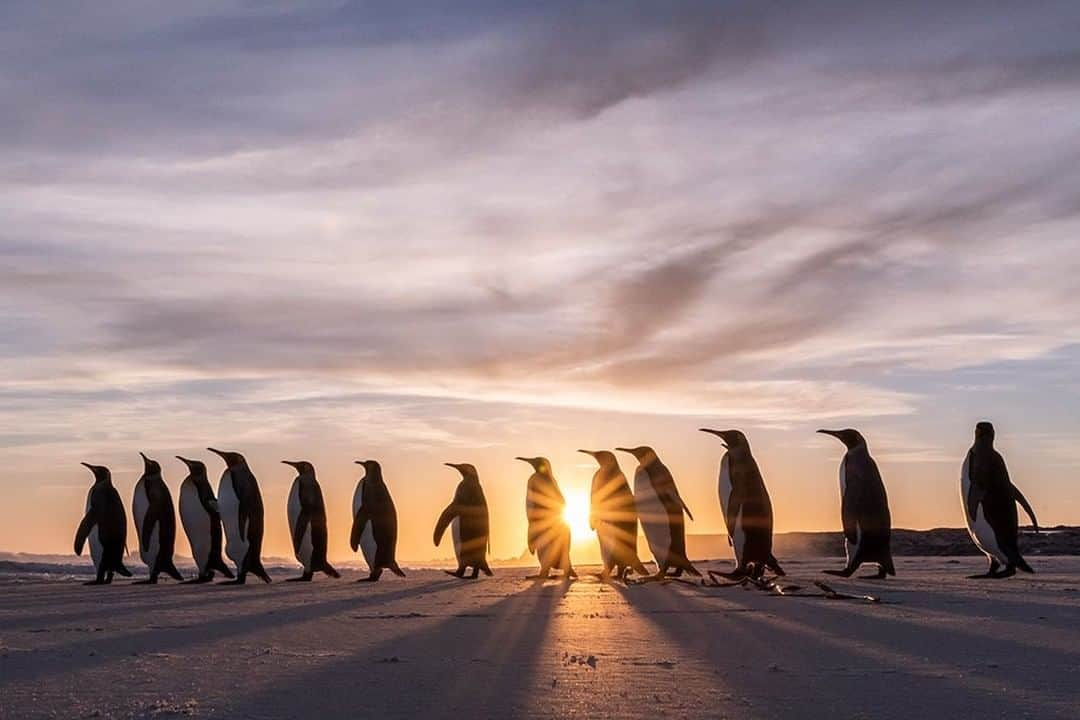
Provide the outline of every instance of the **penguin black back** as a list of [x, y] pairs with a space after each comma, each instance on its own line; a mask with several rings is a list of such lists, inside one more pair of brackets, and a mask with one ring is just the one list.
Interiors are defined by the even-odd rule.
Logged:
[[365, 529], [370, 521], [372, 534], [375, 545], [375, 551], [370, 574], [366, 581], [377, 581], [384, 569], [388, 569], [400, 577], [406, 577], [396, 561], [396, 544], [398, 532], [396, 508], [384, 480], [380, 463], [373, 460], [359, 460], [355, 462], [365, 468], [365, 476], [363, 480], [361, 505], [354, 518], [350, 541], [354, 551], [359, 546]]

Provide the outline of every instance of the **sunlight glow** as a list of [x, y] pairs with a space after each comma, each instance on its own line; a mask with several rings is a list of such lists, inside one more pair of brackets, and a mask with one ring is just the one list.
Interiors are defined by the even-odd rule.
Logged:
[[571, 542], [575, 544], [593, 539], [594, 533], [590, 526], [589, 518], [590, 508], [590, 499], [587, 493], [570, 491], [565, 493], [565, 507], [563, 513], [563, 517], [571, 531]]

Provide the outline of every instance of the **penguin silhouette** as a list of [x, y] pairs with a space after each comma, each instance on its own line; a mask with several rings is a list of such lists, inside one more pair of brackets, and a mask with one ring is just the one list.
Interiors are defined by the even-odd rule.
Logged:
[[599, 466], [591, 481], [589, 526], [596, 531], [600, 547], [603, 567], [600, 576], [602, 580], [609, 580], [614, 569], [617, 579], [624, 580], [628, 571], [632, 570], [642, 575], [649, 574], [639, 558], [637, 550], [638, 528], [638, 518], [634, 496], [614, 454], [607, 451], [578, 450], [596, 459]]
[[1018, 546], [1019, 525], [1016, 504], [1021, 503], [1038, 533], [1039, 527], [1032, 508], [1020, 490], [1011, 482], [1005, 461], [994, 447], [995, 429], [989, 421], [976, 424], [974, 444], [968, 453], [962, 468], [961, 497], [969, 533], [976, 545], [982, 550], [989, 560], [989, 569], [985, 574], [970, 576], [974, 578], [1003, 578], [1015, 575], [1017, 568], [1028, 573], [1035, 572], [1021, 555]]
[[736, 569], [731, 573], [715, 573], [730, 579], [760, 578], [768, 568], [778, 575], [785, 574], [772, 552], [773, 534], [773, 510], [770, 497], [748, 441], [742, 431], [701, 429], [701, 431], [720, 437], [727, 451], [721, 460], [718, 483], [719, 498], [727, 529], [736, 557]]
[[440, 516], [435, 527], [433, 537], [434, 545], [438, 547], [447, 528], [451, 529], [455, 554], [458, 564], [457, 570], [447, 573], [463, 579], [467, 568], [472, 567], [471, 579], [476, 579], [481, 571], [490, 577], [492, 573], [486, 557], [489, 545], [489, 511], [475, 466], [468, 464], [444, 463], [449, 467], [456, 469], [462, 478], [457, 487], [453, 499]]
[[365, 476], [359, 481], [354, 498], [354, 517], [350, 539], [350, 545], [354, 552], [361, 548], [369, 568], [369, 576], [358, 582], [374, 582], [379, 580], [384, 569], [388, 569], [397, 576], [406, 577], [396, 560], [396, 545], [398, 532], [396, 508], [383, 478], [381, 465], [375, 460], [359, 460], [355, 462], [365, 468]]
[[289, 527], [295, 556], [303, 567], [303, 574], [297, 578], [290, 578], [290, 581], [312, 581], [314, 571], [320, 571], [333, 578], [339, 578], [340, 574], [327, 560], [328, 533], [326, 510], [322, 492], [311, 463], [306, 461], [281, 461], [297, 470], [298, 474], [291, 487], [287, 506]]
[[159, 575], [163, 572], [175, 580], [182, 581], [183, 577], [175, 567], [173, 558], [176, 534], [176, 517], [172, 496], [163, 478], [160, 464], [140, 452], [144, 465], [144, 473], [137, 482], [133, 493], [132, 510], [139, 541], [140, 556], [149, 569], [149, 578], [135, 584], [157, 584]]
[[684, 514], [692, 520], [692, 514], [680, 495], [671, 472], [661, 461], [653, 448], [646, 446], [615, 449], [633, 455], [638, 462], [634, 478], [634, 498], [637, 511], [649, 547], [658, 566], [657, 573], [650, 579], [659, 580], [665, 577], [669, 569], [674, 570], [673, 575], [677, 577], [682, 575], [684, 571], [695, 576], [701, 575], [687, 557]]
[[126, 550], [127, 518], [120, 495], [112, 484], [111, 473], [107, 467], [81, 463], [93, 473], [95, 480], [89, 494], [85, 515], [77, 529], [74, 544], [75, 554], [81, 556], [85, 544], [92, 534], [96, 534], [96, 540], [91, 542], [98, 544], [100, 560], [95, 562], [96, 579], [84, 584], [88, 585], [99, 585], [112, 583], [114, 572], [128, 578], [132, 575], [122, 562]]
[[563, 579], [567, 581], [578, 576], [570, 561], [571, 532], [563, 517], [565, 500], [553, 475], [549, 461], [543, 457], [517, 457], [516, 459], [530, 464], [534, 471], [528, 480], [526, 502], [528, 529], [528, 550], [539, 558], [540, 568], [536, 575], [530, 575], [527, 579], [547, 579], [552, 569], [561, 569], [564, 573]]
[[856, 429], [818, 430], [819, 433], [831, 436], [841, 441], [847, 449], [838, 469], [841, 498], [841, 516], [847, 554], [847, 563], [844, 569], [837, 571], [826, 569], [825, 573], [848, 578], [865, 562], [876, 563], [880, 571], [869, 579], [883, 579], [896, 574], [891, 551], [891, 518], [886, 490], [877, 465], [869, 452], [866, 440]]
[[261, 553], [264, 531], [264, 506], [258, 483], [242, 454], [209, 448], [210, 452], [217, 454], [227, 464], [218, 488], [218, 504], [226, 537], [225, 551], [237, 568], [237, 577], [229, 584], [245, 584], [249, 571], [267, 583], [272, 581], [262, 564]]
[[199, 576], [188, 582], [204, 583], [212, 580], [216, 571], [231, 579], [235, 576], [225, 563], [222, 555], [223, 533], [219, 507], [208, 479], [206, 465], [201, 461], [175, 456], [188, 467], [188, 475], [181, 484], [179, 507], [181, 521], [188, 539]]

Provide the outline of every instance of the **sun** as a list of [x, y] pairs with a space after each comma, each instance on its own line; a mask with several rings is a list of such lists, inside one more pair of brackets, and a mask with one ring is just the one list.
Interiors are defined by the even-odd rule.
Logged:
[[564, 496], [566, 503], [563, 513], [563, 518], [571, 530], [572, 542], [579, 542], [590, 538], [594, 535], [589, 523], [590, 505], [589, 496], [583, 492], [567, 491]]

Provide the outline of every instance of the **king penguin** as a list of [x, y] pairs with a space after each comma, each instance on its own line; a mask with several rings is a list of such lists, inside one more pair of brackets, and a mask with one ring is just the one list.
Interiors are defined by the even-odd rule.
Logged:
[[634, 456], [638, 462], [634, 477], [634, 498], [637, 511], [648, 544], [657, 564], [657, 572], [653, 579], [663, 579], [669, 569], [674, 569], [674, 576], [680, 576], [684, 571], [699, 577], [700, 573], [687, 558], [684, 514], [692, 520], [692, 514], [681, 497], [671, 473], [651, 447], [641, 446], [633, 448], [616, 448], [617, 451], [628, 453]]
[[218, 491], [218, 503], [226, 540], [225, 552], [237, 567], [237, 577], [231, 584], [245, 584], [248, 572], [252, 573], [268, 584], [272, 580], [262, 565], [261, 552], [264, 530], [264, 506], [257, 480], [250, 469], [244, 456], [239, 453], [208, 449], [222, 458], [226, 466], [220, 481]]
[[886, 490], [877, 465], [869, 452], [867, 442], [861, 433], [853, 429], [838, 430], [818, 430], [819, 433], [834, 437], [844, 444], [847, 450], [839, 466], [839, 480], [841, 499], [841, 515], [847, 558], [845, 569], [837, 571], [825, 570], [827, 574], [850, 577], [863, 562], [876, 563], [880, 571], [870, 579], [882, 579], [896, 574], [891, 551], [891, 518]]
[[223, 533], [219, 507], [208, 479], [206, 466], [202, 461], [175, 456], [188, 467], [188, 475], [181, 484], [179, 506], [181, 521], [188, 539], [198, 572], [197, 578], [190, 582], [204, 583], [212, 580], [215, 572], [220, 572], [228, 578], [234, 578], [232, 571], [227, 567], [222, 556]]
[[297, 578], [290, 578], [290, 581], [311, 581], [316, 570], [338, 579], [341, 575], [327, 561], [328, 528], [324, 498], [312, 464], [306, 461], [281, 461], [295, 469], [298, 473], [290, 489], [287, 506], [288, 522], [295, 556], [303, 567], [303, 574]]
[[590, 527], [596, 531], [600, 547], [602, 563], [601, 580], [608, 581], [614, 569], [617, 578], [624, 581], [628, 571], [632, 570], [642, 575], [649, 574], [639, 558], [637, 550], [638, 526], [638, 517], [633, 494], [614, 454], [608, 451], [578, 450], [596, 459], [599, 466], [592, 479], [590, 495]]
[[578, 577], [570, 561], [571, 532], [563, 517], [565, 500], [553, 475], [549, 461], [543, 457], [517, 457], [516, 459], [530, 464], [534, 470], [527, 483], [526, 507], [528, 524], [527, 541], [529, 552], [537, 555], [540, 565], [539, 572], [527, 579], [544, 579], [549, 577], [551, 569], [562, 569], [565, 581]]
[[747, 439], [741, 431], [701, 429], [701, 431], [720, 437], [727, 451], [721, 459], [718, 482], [719, 498], [730, 541], [734, 550], [737, 565], [733, 573], [716, 573], [722, 576], [736, 579], [761, 577], [768, 568], [778, 575], [785, 574], [772, 552], [773, 532], [773, 510], [768, 491]]
[[449, 467], [456, 469], [462, 478], [457, 487], [453, 499], [440, 516], [435, 527], [433, 537], [434, 545], [438, 547], [446, 528], [450, 526], [458, 568], [447, 573], [463, 579], [467, 568], [472, 567], [471, 579], [476, 579], [482, 570], [488, 577], [493, 574], [486, 557], [489, 546], [489, 514], [485, 496], [479, 480], [476, 468], [470, 464], [444, 463]]
[[369, 576], [359, 582], [377, 582], [385, 568], [401, 577], [406, 577], [396, 560], [396, 546], [398, 530], [396, 508], [383, 478], [380, 464], [373, 460], [355, 461], [365, 468], [365, 475], [358, 483], [354, 496], [353, 506], [354, 516], [350, 539], [350, 546], [354, 552], [361, 548], [369, 570]]
[[1018, 514], [1015, 503], [1021, 503], [1038, 533], [1039, 527], [1032, 508], [1022, 493], [1011, 481], [1004, 459], [994, 448], [995, 430], [990, 422], [981, 422], [976, 425], [974, 443], [967, 455], [962, 468], [961, 487], [961, 498], [968, 530], [973, 540], [989, 559], [989, 568], [986, 574], [971, 576], [975, 578], [1003, 578], [1015, 575], [1017, 567], [1027, 573], [1034, 572], [1018, 551]]
[[84, 545], [91, 538], [91, 554], [95, 562], [96, 579], [86, 585], [111, 584], [114, 573], [131, 578], [131, 572], [124, 566], [123, 557], [126, 551], [127, 517], [119, 494], [112, 483], [110, 470], [106, 467], [81, 463], [93, 473], [95, 481], [89, 493], [85, 514], [77, 530], [74, 542], [74, 553], [81, 556]]
[[133, 495], [132, 512], [138, 536], [140, 556], [149, 569], [149, 578], [136, 584], [156, 584], [162, 572], [179, 581], [183, 580], [173, 561], [176, 533], [176, 516], [171, 494], [163, 479], [161, 465], [140, 452], [144, 465], [144, 472], [136, 484]]

